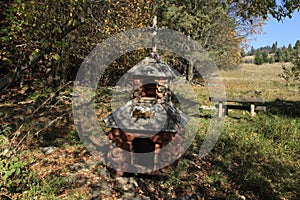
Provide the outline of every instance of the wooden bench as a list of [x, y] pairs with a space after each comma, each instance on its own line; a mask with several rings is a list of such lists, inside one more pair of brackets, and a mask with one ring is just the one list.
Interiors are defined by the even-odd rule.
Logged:
[[[266, 111], [266, 106], [261, 105], [265, 103], [265, 99], [261, 98], [243, 98], [239, 97], [231, 98], [225, 98], [211, 97], [209, 98], [211, 102], [215, 102], [217, 103], [216, 106], [218, 110], [218, 116], [220, 119], [223, 115], [223, 109], [225, 117], [228, 113], [228, 109], [233, 109], [246, 110], [250, 111], [251, 115], [251, 116], [255, 116], [255, 111], [261, 110]], [[228, 104], [226, 103], [231, 102], [240, 104], [242, 105], [236, 105]]]

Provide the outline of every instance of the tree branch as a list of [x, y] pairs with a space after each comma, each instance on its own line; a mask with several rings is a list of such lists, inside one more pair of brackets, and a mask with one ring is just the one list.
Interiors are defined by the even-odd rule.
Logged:
[[30, 59], [28, 63], [24, 66], [18, 67], [13, 71], [8, 73], [8, 74], [3, 77], [0, 78], [0, 94], [4, 94], [7, 90], [9, 88], [17, 81], [19, 80], [26, 71], [36, 65], [39, 61], [43, 59], [43, 57], [51, 52], [52, 47], [55, 42], [60, 41], [65, 37], [71, 32], [79, 27], [83, 23], [78, 23], [78, 24], [74, 26], [73, 25], [67, 26], [69, 25], [64, 25], [63, 29], [61, 34], [56, 37], [58, 38], [53, 39], [48, 46], [43, 49], [39, 54]]

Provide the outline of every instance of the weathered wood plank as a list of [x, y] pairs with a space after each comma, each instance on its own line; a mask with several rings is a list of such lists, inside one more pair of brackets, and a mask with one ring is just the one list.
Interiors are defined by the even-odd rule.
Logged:
[[252, 98], [235, 97], [221, 98], [215, 97], [211, 97], [208, 99], [212, 102], [231, 102], [248, 103], [265, 103], [265, 99], [261, 98], [256, 98], [250, 97]]
[[[249, 106], [239, 105], [224, 105], [225, 108], [229, 109], [244, 110], [250, 110], [250, 107]], [[255, 111], [266, 111], [266, 106], [255, 106]], [[216, 108], [218, 108], [218, 104], [216, 104]]]

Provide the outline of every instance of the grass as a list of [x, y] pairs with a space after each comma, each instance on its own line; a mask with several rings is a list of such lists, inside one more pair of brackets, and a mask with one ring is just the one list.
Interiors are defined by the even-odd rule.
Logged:
[[[299, 133], [300, 127], [300, 118], [288, 118], [285, 116], [278, 116], [267, 113], [260, 113], [254, 118], [241, 113], [236, 113], [234, 118], [227, 118], [225, 127], [216, 145], [210, 155], [202, 159], [197, 158], [199, 149], [202, 143], [206, 129], [199, 130], [199, 134], [191, 147], [181, 159], [180, 162], [186, 163], [184, 168], [172, 168], [168, 173], [171, 177], [167, 180], [161, 181], [161, 183], [172, 183], [172, 188], [186, 188], [193, 187], [197, 188], [192, 192], [202, 191], [203, 187], [208, 194], [203, 194], [199, 196], [207, 199], [214, 198], [227, 199], [299, 199], [300, 189], [300, 145], [299, 147], [300, 139]], [[198, 175], [202, 176], [202, 181], [195, 179]]]
[[[203, 196], [207, 198], [242, 199], [300, 199], [300, 130], [300, 95], [296, 87], [286, 87], [286, 83], [277, 76], [281, 71], [281, 64], [266, 64], [261, 66], [257, 66], [252, 64], [242, 64], [239, 70], [233, 71], [221, 71], [228, 98], [229, 97], [253, 97], [258, 96], [266, 99], [268, 108], [267, 112], [258, 113], [257, 117], [251, 118], [248, 112], [238, 111], [230, 111], [229, 116], [225, 120], [225, 126], [221, 135], [215, 147], [209, 156], [211, 158], [209, 168], [205, 168], [206, 173], [204, 177], [210, 188], [213, 193], [209, 196]], [[202, 128], [199, 129], [199, 134], [192, 146], [186, 154], [191, 155], [197, 154], [206, 133], [206, 128], [208, 124], [208, 120], [204, 118], [200, 119]], [[195, 86], [194, 89], [198, 96], [200, 103], [208, 105], [210, 103], [207, 100], [209, 96], [207, 89], [204, 87]], [[201, 173], [202, 168], [197, 170], [188, 166], [186, 169], [176, 174], [176, 179], [183, 180], [187, 178], [181, 174], [192, 174]], [[179, 181], [174, 187], [182, 187], [183, 183]], [[201, 117], [209, 115], [209, 112], [201, 114]], [[195, 185], [195, 181], [188, 184]]]
[[[222, 74], [224, 84], [226, 88], [227, 96], [239, 96], [244, 97], [257, 96], [261, 96], [269, 101], [277, 99], [293, 101], [300, 101], [300, 96], [297, 87], [287, 87], [285, 81], [279, 77], [279, 74], [282, 73], [282, 63], [276, 63], [274, 64], [266, 64], [262, 65], [248, 64], [241, 64], [241, 66], [238, 70], [232, 71], [221, 71], [221, 76]], [[260, 95], [254, 93], [256, 92], [260, 93]]]
[[299, 189], [300, 182], [298, 177], [300, 177], [300, 168], [299, 155], [300, 151], [299, 142], [300, 119], [287, 119], [284, 117], [276, 117], [265, 114], [261, 114], [254, 119], [248, 119], [247, 121], [235, 120], [230, 120], [230, 124], [228, 123], [213, 153], [218, 159], [214, 170], [221, 171], [221, 174], [227, 174], [228, 178], [235, 184], [239, 185], [240, 189], [248, 198], [255, 197], [261, 199], [282, 199], [285, 197], [292, 199], [299, 197]]

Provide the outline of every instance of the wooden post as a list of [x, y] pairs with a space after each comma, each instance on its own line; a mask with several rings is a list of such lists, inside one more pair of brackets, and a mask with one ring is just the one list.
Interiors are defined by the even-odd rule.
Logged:
[[220, 119], [223, 115], [223, 103], [221, 102], [219, 102], [218, 109], [218, 116]]
[[157, 50], [156, 40], [157, 32], [157, 16], [154, 16], [153, 21], [153, 27], [154, 29], [152, 41], [152, 53], [155, 54], [156, 54]]
[[255, 105], [253, 104], [250, 105], [250, 110], [251, 116], [255, 116]]

